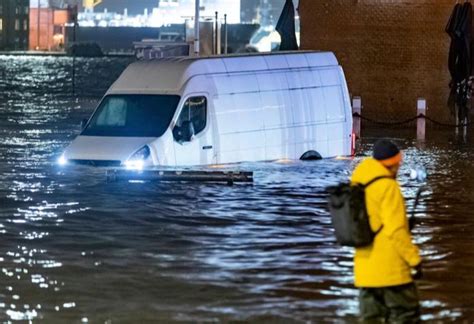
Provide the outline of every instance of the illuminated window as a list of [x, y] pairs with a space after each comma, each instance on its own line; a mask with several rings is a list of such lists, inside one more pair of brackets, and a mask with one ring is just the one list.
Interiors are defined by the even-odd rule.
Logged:
[[1, 17], [0, 19], [0, 32], [4, 31], [3, 30], [3, 21]]
[[179, 116], [174, 129], [173, 133], [175, 140], [182, 142], [188, 140], [183, 140], [181, 135], [182, 131], [182, 128], [189, 128], [191, 125], [195, 136], [204, 130], [206, 126], [207, 112], [207, 102], [206, 97], [200, 96], [198, 97], [194, 97], [187, 99]]

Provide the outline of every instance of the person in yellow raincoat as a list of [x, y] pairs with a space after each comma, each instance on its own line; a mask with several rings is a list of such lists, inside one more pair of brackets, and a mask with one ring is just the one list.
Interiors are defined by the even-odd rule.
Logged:
[[371, 227], [374, 232], [378, 232], [371, 245], [356, 249], [354, 259], [354, 274], [355, 286], [360, 289], [359, 302], [361, 319], [366, 322], [382, 319], [391, 323], [415, 323], [419, 321], [420, 311], [418, 293], [413, 279], [421, 276], [421, 258], [418, 248], [412, 243], [404, 200], [401, 190], [396, 178], [402, 159], [402, 154], [395, 144], [387, 140], [380, 140], [375, 143], [373, 151], [373, 157], [366, 159], [356, 167], [352, 175], [351, 182], [365, 184], [374, 179], [381, 176], [388, 176], [375, 182], [366, 188], [366, 205]]

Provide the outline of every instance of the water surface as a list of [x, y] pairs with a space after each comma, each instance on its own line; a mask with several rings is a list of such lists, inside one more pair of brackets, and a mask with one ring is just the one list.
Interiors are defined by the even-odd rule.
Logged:
[[336, 245], [326, 207], [325, 186], [347, 179], [357, 162], [370, 153], [372, 143], [380, 136], [390, 136], [405, 150], [405, 165], [399, 177], [410, 209], [419, 184], [410, 183], [406, 174], [410, 165], [423, 164], [429, 171], [428, 192], [415, 213], [420, 220], [413, 237], [423, 250], [425, 277], [419, 284], [425, 321], [472, 322], [474, 315], [473, 253], [474, 197], [473, 137], [457, 138], [452, 130], [432, 130], [425, 143], [416, 143], [414, 130], [371, 130], [366, 132], [359, 149], [358, 157], [353, 160], [332, 159], [312, 162], [241, 164], [238, 169], [255, 171], [255, 182], [251, 185], [137, 183], [119, 182], [107, 183], [103, 169], [84, 167], [61, 169], [54, 163], [62, 150], [78, 133], [80, 121], [91, 113], [98, 99], [128, 63], [127, 59], [80, 59], [74, 98], [71, 94], [71, 60], [67, 58], [36, 58], [0, 56], [0, 250], [0, 321], [39, 320], [46, 322], [111, 322], [178, 321], [193, 322], [264, 321], [329, 323], [354, 322], [357, 314], [357, 292], [352, 285], [352, 250]]

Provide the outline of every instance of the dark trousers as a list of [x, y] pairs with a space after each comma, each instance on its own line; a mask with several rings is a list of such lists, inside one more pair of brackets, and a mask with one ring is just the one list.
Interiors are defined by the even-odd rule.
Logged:
[[363, 323], [420, 323], [420, 309], [417, 289], [414, 283], [404, 285], [380, 288], [360, 288], [359, 302], [361, 319]]

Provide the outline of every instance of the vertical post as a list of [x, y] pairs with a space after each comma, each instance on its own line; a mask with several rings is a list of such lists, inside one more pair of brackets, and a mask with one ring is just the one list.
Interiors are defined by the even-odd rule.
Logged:
[[194, 54], [199, 57], [200, 49], [200, 45], [199, 41], [200, 37], [200, 23], [199, 25], [200, 17], [200, 0], [195, 0], [195, 16], [194, 21], [195, 19], [194, 34]]
[[426, 99], [422, 98], [418, 98], [417, 103], [417, 117], [418, 115], [417, 122], [417, 140], [420, 141], [424, 141], [426, 136], [426, 119], [425, 119], [427, 107], [426, 106]]
[[38, 0], [37, 17], [37, 45], [36, 49], [39, 50], [40, 48], [40, 9], [41, 5], [40, 0]]
[[73, 12], [72, 16], [73, 20], [73, 44], [71, 48], [72, 48], [73, 61], [72, 66], [72, 87], [73, 95], [74, 97], [76, 93], [75, 90], [75, 62], [76, 58], [75, 56], [75, 52], [77, 49], [76, 42], [76, 38], [77, 18], [77, 6], [73, 6], [72, 8]]
[[456, 102], [455, 105], [455, 131], [456, 137], [459, 133], [459, 107]]
[[214, 33], [215, 31], [214, 38], [214, 54], [219, 54], [219, 49], [218, 51], [219, 45], [219, 41], [218, 43], [219, 35], [219, 26], [218, 17], [218, 13], [216, 10], [215, 15], [215, 28]]
[[224, 39], [224, 54], [228, 54], [228, 37], [227, 20], [227, 14], [224, 14], [224, 26], [225, 30]]
[[[47, 26], [47, 50], [50, 51], [51, 51], [50, 38], [51, 31], [50, 28], [51, 24], [48, 23]], [[54, 26], [54, 15], [53, 11], [48, 11], [50, 10], [46, 11], [48, 16], [48, 22], [50, 17], [53, 22], [52, 26]]]
[[362, 108], [362, 101], [360, 96], [354, 96], [352, 102], [353, 122], [353, 136], [355, 136], [357, 140], [358, 139], [360, 138], [361, 132], [361, 118], [358, 116], [361, 116]]
[[466, 116], [463, 121], [463, 138], [465, 144], [467, 141], [467, 127], [468, 119]]

